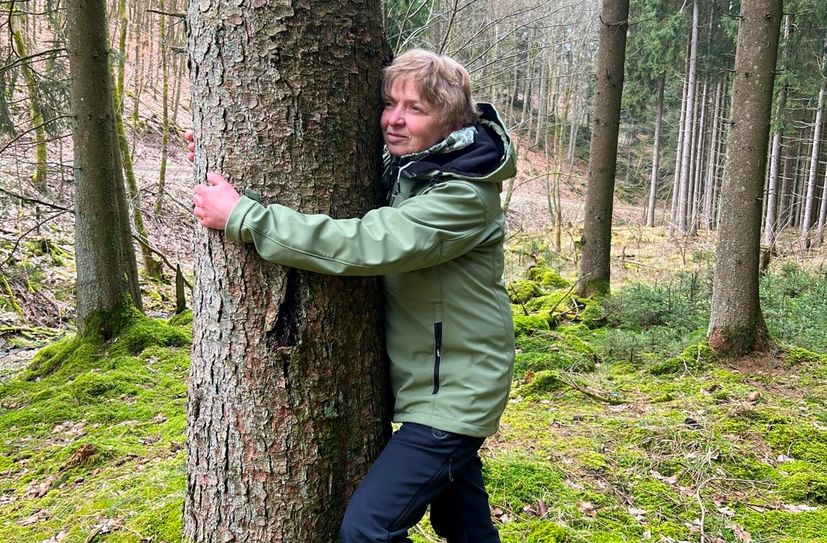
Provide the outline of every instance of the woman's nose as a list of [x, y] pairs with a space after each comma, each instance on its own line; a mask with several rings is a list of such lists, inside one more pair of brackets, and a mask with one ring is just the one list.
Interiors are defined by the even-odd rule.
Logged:
[[389, 123], [393, 125], [399, 125], [404, 124], [405, 120], [404, 115], [404, 109], [398, 106], [390, 112]]

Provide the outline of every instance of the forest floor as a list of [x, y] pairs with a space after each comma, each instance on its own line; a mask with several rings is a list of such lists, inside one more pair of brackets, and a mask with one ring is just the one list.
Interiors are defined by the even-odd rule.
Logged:
[[[541, 162], [530, 162], [515, 194], [507, 261], [518, 343], [515, 380], [500, 432], [487, 441], [482, 452], [494, 517], [505, 543], [736, 542], [827, 543], [827, 277], [823, 252], [804, 257], [790, 253], [776, 260], [762, 280], [762, 306], [777, 347], [772, 352], [741, 359], [718, 359], [702, 345], [709, 313], [713, 244], [704, 235], [681, 244], [667, 240], [663, 229], [639, 226], [640, 208], [620, 203], [613, 252], [614, 296], [602, 301], [577, 299], [570, 291], [576, 268], [577, 212], [582, 213], [576, 171], [562, 190], [565, 220], [560, 250], [550, 245]], [[5, 206], [2, 333], [0, 368], [0, 541], [11, 543], [51, 542], [179, 542], [185, 481], [186, 388], [191, 330], [187, 314], [168, 321], [175, 303], [171, 284], [142, 278], [149, 320], [136, 318], [129, 334], [110, 344], [79, 344], [67, 335], [73, 315], [71, 217], [65, 213], [22, 237], [38, 220], [29, 207]], [[192, 172], [179, 153], [171, 170], [164, 216], [148, 221], [153, 244], [191, 277], [193, 227], [188, 207]], [[155, 191], [152, 182], [157, 155], [151, 148], [141, 151], [142, 199], [147, 216]], [[412, 534], [417, 543], [439, 542], [425, 519]], [[50, 345], [31, 363], [32, 356], [42, 345]]]

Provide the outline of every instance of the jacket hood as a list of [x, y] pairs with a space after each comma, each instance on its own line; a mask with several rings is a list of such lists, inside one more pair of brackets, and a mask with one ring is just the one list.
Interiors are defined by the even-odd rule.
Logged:
[[470, 179], [481, 181], [500, 182], [516, 175], [516, 160], [512, 141], [492, 104], [478, 103], [482, 115], [475, 125], [464, 127], [452, 133], [433, 146], [421, 152], [403, 156], [398, 159], [398, 164], [410, 177]]

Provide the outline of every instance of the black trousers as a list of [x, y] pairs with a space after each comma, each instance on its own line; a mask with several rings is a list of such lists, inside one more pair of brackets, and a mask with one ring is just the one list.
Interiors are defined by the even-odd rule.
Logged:
[[460, 435], [413, 423], [405, 423], [393, 436], [352, 497], [346, 512], [341, 531], [342, 543], [395, 543], [410, 542], [407, 531], [422, 518], [429, 503], [431, 507], [431, 522], [437, 534], [447, 539], [448, 543], [500, 543], [498, 532], [493, 525], [482, 477], [482, 465], [477, 452], [485, 439]]

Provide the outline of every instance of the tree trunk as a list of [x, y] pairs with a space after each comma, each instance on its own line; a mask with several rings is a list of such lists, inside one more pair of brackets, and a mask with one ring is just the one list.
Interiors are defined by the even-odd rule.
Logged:
[[718, 162], [719, 140], [719, 117], [721, 112], [722, 92], [723, 83], [719, 81], [716, 86], [715, 102], [712, 121], [712, 126], [710, 134], [709, 154], [707, 158], [706, 179], [704, 194], [704, 200], [702, 218], [704, 228], [709, 231], [712, 225], [713, 211], [714, 204], [713, 198], [717, 182]]
[[75, 236], [77, 274], [77, 327], [80, 334], [91, 331], [90, 326], [108, 323], [89, 318], [95, 313], [113, 311], [130, 302], [140, 308], [141, 302], [138, 287], [134, 252], [129, 235], [128, 216], [115, 129], [105, 5], [103, 0], [73, 0], [67, 3], [67, 29], [74, 122]]
[[690, 46], [689, 64], [687, 78], [686, 116], [684, 120], [684, 125], [681, 156], [681, 166], [679, 184], [679, 190], [677, 214], [677, 224], [678, 232], [682, 235], [687, 234], [687, 216], [690, 181], [690, 171], [692, 163], [691, 154], [695, 137], [693, 129], [696, 115], [695, 98], [696, 93], [698, 36], [699, 26], [699, 13], [698, 0], [693, 0], [693, 19]]
[[657, 100], [657, 108], [653, 150], [652, 165], [650, 180], [650, 190], [647, 211], [646, 226], [650, 227], [654, 226], [655, 216], [655, 211], [658, 177], [658, 173], [660, 162], [660, 153], [661, 131], [663, 115], [665, 78], [662, 75], [659, 80]]
[[[47, 154], [45, 120], [43, 116], [40, 92], [34, 71], [28, 61], [22, 63], [21, 67], [28, 95], [31, 121], [34, 132], [35, 152], [35, 171], [31, 177], [32, 183], [37, 190], [44, 194], [48, 192], [47, 177], [48, 172], [47, 165]], [[25, 58], [30, 55], [18, 19], [25, 16], [13, 9], [8, 19], [10, 23], [14, 47], [19, 58]]]
[[[193, 348], [188, 408], [188, 473], [184, 515], [186, 536], [195, 542], [328, 543], [338, 540], [339, 525], [351, 493], [382, 448], [387, 432], [386, 383], [380, 297], [375, 279], [322, 276], [263, 262], [251, 246], [228, 242], [221, 233], [198, 230], [196, 242]], [[196, 179], [204, 179], [207, 170], [221, 170], [237, 187], [257, 190], [265, 201], [277, 201], [308, 213], [324, 213], [341, 218], [362, 215], [374, 204], [381, 167], [378, 122], [381, 105], [381, 68], [386, 56], [379, 1], [359, 3], [337, 0], [325, 3], [254, 3], [251, 8], [231, 2], [189, 3], [188, 14], [190, 70], [196, 139]]]
[[578, 293], [582, 296], [608, 293], [610, 285], [610, 252], [614, 183], [617, 160], [617, 150], [624, 68], [625, 49], [628, 24], [629, 0], [604, 0], [600, 21], [599, 44], [590, 152], [589, 173], [586, 195], [584, 228], [581, 241], [582, 255], [580, 263]]
[[[763, 242], [767, 250], [771, 254], [775, 241], [775, 237], [777, 232], [778, 214], [776, 210], [778, 198], [778, 186], [781, 156], [781, 143], [784, 131], [784, 126], [786, 111], [787, 84], [785, 83], [779, 91], [776, 103], [776, 119], [777, 127], [773, 132], [770, 156], [770, 170], [768, 182], [766, 214], [764, 225], [764, 238]], [[792, 19], [790, 14], [786, 14], [784, 29], [784, 42], [780, 70], [785, 70], [789, 38], [792, 25]]]
[[127, 54], [126, 42], [128, 25], [126, 10], [126, 0], [119, 0], [117, 5], [119, 25], [118, 41], [120, 54], [117, 65], [117, 73], [114, 87], [115, 115], [116, 130], [124, 176], [132, 211], [132, 218], [141, 252], [145, 272], [149, 277], [160, 279], [162, 275], [161, 270], [161, 262], [154, 258], [140, 205], [140, 197], [123, 119], [125, 96], [124, 82], [125, 78], [125, 65]]
[[[161, 152], [158, 185], [154, 212], [156, 217], [161, 217], [163, 213], [163, 202], [165, 187], [168, 154], [169, 126], [169, 51], [166, 24], [166, 17], [163, 13], [159, 15], [159, 31], [161, 66], [162, 92], [161, 96], [162, 108], [161, 131]], [[166, 10], [164, 0], [159, 0], [159, 9], [162, 12]]]
[[[680, 119], [678, 125], [678, 138], [675, 159], [675, 168], [673, 178], [673, 182], [670, 211], [670, 219], [668, 231], [668, 236], [671, 240], [675, 234], [678, 218], [678, 198], [680, 190], [680, 174], [682, 167], [681, 159], [682, 157], [683, 143], [685, 136], [685, 120], [687, 113], [688, 78], [684, 78], [681, 97], [681, 108]], [[691, 47], [687, 47], [685, 63], [685, 72], [688, 72]]]
[[692, 186], [690, 207], [691, 211], [688, 231], [691, 236], [695, 236], [697, 233], [698, 214], [702, 190], [703, 180], [702, 178], [704, 149], [707, 143], [706, 132], [706, 110], [708, 90], [708, 81], [704, 80], [700, 112], [696, 132], [696, 144], [693, 158], [692, 175]]
[[721, 215], [713, 285], [713, 296], [708, 334], [709, 346], [723, 353], [737, 355], [764, 349], [769, 345], [768, 331], [761, 312], [758, 287], [761, 220], [761, 195], [765, 177], [774, 77], [782, 12], [782, 0], [744, 0], [741, 9], [741, 19], [736, 56], [732, 97], [731, 127], [727, 144], [728, 152], [721, 203]]
[[817, 180], [819, 168], [819, 160], [821, 145], [822, 122], [825, 102], [825, 91], [827, 88], [827, 80], [822, 83], [820, 89], [813, 133], [813, 139], [806, 194], [804, 201], [804, 208], [803, 217], [801, 223], [801, 238], [802, 248], [807, 251], [810, 247], [810, 236], [813, 219], [813, 213]]

